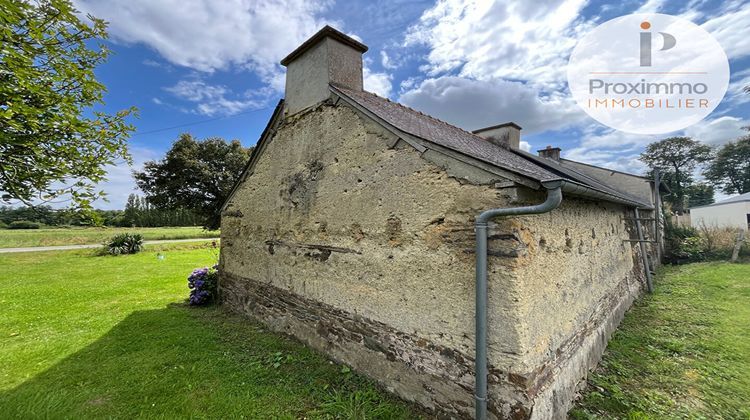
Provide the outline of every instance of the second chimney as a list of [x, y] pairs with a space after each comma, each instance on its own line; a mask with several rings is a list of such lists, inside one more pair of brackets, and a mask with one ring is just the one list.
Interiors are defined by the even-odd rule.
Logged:
[[501, 124], [472, 131], [475, 134], [487, 140], [492, 143], [505, 148], [518, 149], [520, 146], [520, 133], [522, 128], [518, 125], [512, 122]]
[[560, 156], [561, 148], [557, 147], [553, 147], [548, 145], [545, 149], [542, 149], [537, 151], [539, 156], [545, 158], [551, 159], [556, 161], [560, 161]]
[[329, 26], [325, 26], [286, 57], [280, 63], [287, 68], [285, 91], [285, 113], [290, 114], [298, 112], [327, 99], [330, 95], [329, 84], [334, 84], [341, 87], [354, 90], [363, 90], [363, 83], [362, 54], [368, 50], [367, 46], [335, 29]]

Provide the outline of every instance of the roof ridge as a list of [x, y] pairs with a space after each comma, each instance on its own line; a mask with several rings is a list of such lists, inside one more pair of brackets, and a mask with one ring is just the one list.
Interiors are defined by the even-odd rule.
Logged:
[[[397, 101], [393, 101], [385, 97], [381, 96], [376, 93], [372, 92], [362, 89], [361, 92], [373, 96], [377, 98], [383, 99], [391, 103], [428, 118], [432, 120], [448, 126], [462, 131], [480, 140], [485, 141], [485, 139], [473, 133], [458, 126], [442, 120], [441, 119], [425, 113], [419, 110], [403, 104]], [[334, 85], [330, 85], [339, 90], [347, 91], [347, 90], [351, 91], [352, 90], [340, 86]], [[495, 144], [489, 143], [496, 147], [501, 147]]]
[[[378, 98], [383, 99], [400, 107], [404, 108], [442, 124], [462, 131], [467, 134], [479, 140], [487, 143], [495, 147], [503, 149], [502, 147], [490, 142], [478, 135], [455, 125], [447, 122], [431, 115], [420, 111], [396, 101], [393, 101], [388, 98], [377, 95], [377, 94], [363, 89], [361, 92], [365, 93]], [[332, 86], [339, 90], [350, 91], [352, 90], [333, 84]]]

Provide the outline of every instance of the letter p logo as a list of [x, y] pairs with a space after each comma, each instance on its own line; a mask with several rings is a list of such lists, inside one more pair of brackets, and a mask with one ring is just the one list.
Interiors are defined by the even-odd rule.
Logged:
[[[640, 32], [640, 67], [650, 67], [652, 64], [652, 33], [647, 31], [645, 32]], [[663, 32], [657, 32], [663, 37], [663, 45], [660, 51], [664, 51], [673, 48], [676, 44], [676, 39], [673, 35]], [[648, 30], [652, 25], [647, 21], [645, 21], [640, 24], [641, 29]]]

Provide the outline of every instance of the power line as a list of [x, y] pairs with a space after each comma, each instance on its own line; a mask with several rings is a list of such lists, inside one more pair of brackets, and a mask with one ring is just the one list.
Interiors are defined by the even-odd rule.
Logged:
[[267, 107], [261, 108], [243, 112], [231, 115], [195, 121], [177, 125], [173, 126], [156, 129], [142, 132], [136, 132], [130, 136], [133, 137], [157, 133], [176, 129], [191, 126], [203, 124], [220, 120], [223, 120], [260, 111], [266, 110], [272, 108], [269, 106]]

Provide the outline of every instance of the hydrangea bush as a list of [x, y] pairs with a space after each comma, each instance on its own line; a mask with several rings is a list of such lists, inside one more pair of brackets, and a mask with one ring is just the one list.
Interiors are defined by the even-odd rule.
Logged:
[[217, 266], [206, 267], [195, 269], [188, 278], [188, 288], [190, 289], [189, 302], [190, 305], [205, 305], [211, 303], [215, 300], [217, 293], [218, 273]]

